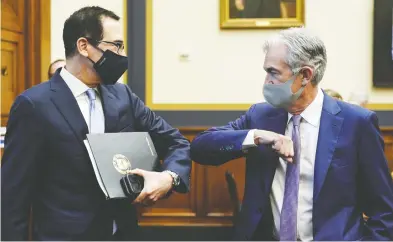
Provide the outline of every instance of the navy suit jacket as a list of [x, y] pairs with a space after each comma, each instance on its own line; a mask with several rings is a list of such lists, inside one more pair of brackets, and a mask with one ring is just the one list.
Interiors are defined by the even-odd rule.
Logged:
[[[393, 198], [392, 181], [384, 154], [384, 143], [379, 130], [377, 118], [375, 113], [359, 107], [335, 100], [325, 94], [321, 118], [315, 163], [313, 197], [313, 230], [314, 240], [357, 240], [361, 239], [384, 240], [393, 240]], [[219, 165], [233, 159], [246, 155], [242, 150], [242, 144], [249, 130], [254, 129], [269, 130], [277, 133], [284, 134], [286, 128], [288, 115], [285, 110], [275, 108], [266, 103], [261, 103], [252, 106], [243, 116], [225, 126], [212, 128], [198, 135], [191, 144], [191, 158], [198, 163], [209, 165]], [[246, 156], [246, 175], [245, 192], [242, 208], [236, 224], [235, 235], [235, 240], [246, 240], [251, 239], [257, 230], [267, 240], [272, 240], [273, 220], [269, 196], [279, 157], [273, 150], [266, 146], [261, 146], [250, 149]], [[363, 220], [362, 213], [366, 214], [369, 218], [367, 222]]]
[[[135, 209], [128, 200], [106, 200], [98, 184], [87, 152], [83, 143], [88, 132], [88, 128], [72, 92], [61, 77], [58, 72], [49, 81], [38, 85], [26, 91], [17, 97], [11, 109], [5, 139], [5, 147], [1, 170], [2, 187], [1, 216], [1, 230], [2, 240], [27, 240], [28, 214], [32, 205], [33, 210], [33, 240], [113, 240], [112, 235], [113, 219], [116, 219], [117, 225], [123, 236], [121, 239], [130, 240], [136, 237], [137, 217]], [[159, 156], [163, 160], [162, 169], [174, 171], [181, 177], [181, 184], [177, 192], [188, 192], [191, 165], [189, 141], [162, 119], [147, 108], [141, 100], [125, 84], [101, 85], [99, 89], [105, 117], [105, 133], [143, 131], [149, 131]]]

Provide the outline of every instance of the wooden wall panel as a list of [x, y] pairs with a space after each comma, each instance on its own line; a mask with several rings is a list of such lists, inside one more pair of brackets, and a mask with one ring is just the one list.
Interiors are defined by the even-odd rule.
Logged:
[[391, 172], [393, 177], [393, 127], [383, 127], [382, 126], [381, 131], [385, 144], [385, 153], [388, 163]]
[[[244, 157], [227, 163], [221, 166], [216, 167], [212, 166], [203, 166], [193, 163], [190, 193], [184, 195], [180, 194], [175, 194], [168, 199], [163, 201], [159, 201], [154, 207], [146, 209], [147, 208], [140, 209], [140, 215], [139, 222], [141, 226], [198, 226], [215, 227], [232, 226], [232, 207], [227, 186], [225, 179], [225, 171], [228, 170], [233, 173], [236, 181], [240, 202], [244, 194], [245, 171], [245, 164]], [[391, 171], [393, 171], [393, 127], [380, 128], [385, 142], [385, 152]], [[185, 128], [180, 130], [190, 141], [200, 132], [205, 128]]]
[[[17, 96], [26, 89], [40, 83], [47, 76], [46, 71], [50, 63], [50, 0], [1, 0], [1, 98], [1, 121], [0, 126], [6, 126], [10, 109], [12, 104]], [[0, 148], [0, 158], [4, 150]]]
[[242, 199], [244, 191], [245, 171], [245, 159], [238, 159], [229, 162], [223, 165], [215, 167], [204, 167], [205, 178], [205, 182], [206, 181], [203, 199], [206, 213], [204, 215], [208, 217], [227, 217], [231, 218], [233, 211], [225, 178], [225, 173], [227, 170], [233, 173], [237, 183], [238, 192], [240, 201]]
[[24, 32], [25, 26], [24, 27], [25, 23], [24, 24], [25, 18], [25, 0], [2, 0], [1, 3], [1, 28], [7, 30], [20, 33]]
[[[176, 193], [171, 196], [167, 199], [158, 201], [154, 207], [148, 208], [140, 208], [140, 215], [142, 219], [140, 221], [141, 225], [149, 226], [166, 225], [177, 226], [182, 225], [193, 219], [195, 220], [197, 216], [197, 198], [198, 179], [197, 169], [197, 164], [193, 163], [191, 174], [191, 183], [190, 192], [186, 194], [182, 194]], [[188, 139], [192, 139], [194, 133], [187, 133], [182, 134]]]
[[[154, 207], [148, 208], [140, 208], [140, 215], [142, 218], [140, 221], [140, 225], [151, 226], [158, 226], [162, 225], [179, 226], [197, 217], [197, 209], [196, 204], [197, 200], [196, 195], [196, 186], [192, 186], [190, 192], [186, 194], [181, 194], [177, 193], [173, 194], [167, 199], [161, 200], [156, 203]], [[192, 178], [191, 183], [196, 185], [197, 181], [197, 176], [195, 166], [194, 166], [191, 173]]]
[[1, 11], [1, 89], [1, 122], [0, 126], [6, 126], [9, 111], [14, 100], [21, 92], [25, 90], [25, 49], [25, 23], [24, 25], [25, 17], [25, 0], [2, 0]]
[[1, 44], [1, 122], [0, 126], [6, 126], [9, 111], [14, 100], [19, 93], [24, 90], [24, 82], [18, 81], [24, 79], [24, 52], [23, 35], [12, 32], [5, 30], [0, 31], [2, 35]]

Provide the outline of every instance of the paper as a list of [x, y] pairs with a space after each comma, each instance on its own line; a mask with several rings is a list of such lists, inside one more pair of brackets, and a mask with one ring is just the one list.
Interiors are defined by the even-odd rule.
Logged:
[[6, 127], [0, 127], [0, 148], [4, 148], [5, 132], [6, 134]]
[[88, 141], [86, 140], [84, 140], [84, 143], [86, 147], [92, 164], [97, 180], [102, 191], [103, 191], [107, 198], [109, 198], [108, 192], [106, 190], [98, 170], [96, 162], [92, 153], [91, 148]]

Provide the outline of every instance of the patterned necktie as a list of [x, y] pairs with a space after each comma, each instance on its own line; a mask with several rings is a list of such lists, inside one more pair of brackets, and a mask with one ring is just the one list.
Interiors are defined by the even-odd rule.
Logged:
[[282, 207], [280, 219], [280, 241], [297, 241], [297, 219], [298, 197], [299, 184], [300, 164], [300, 139], [299, 128], [301, 119], [301, 115], [296, 115], [292, 117], [293, 127], [292, 138], [294, 149], [294, 156], [293, 163], [287, 163], [285, 186], [283, 205]]
[[89, 121], [89, 125], [90, 133], [104, 133], [104, 125], [101, 118], [99, 116], [97, 111], [96, 110], [95, 102], [96, 100], [96, 91], [93, 89], [88, 89], [86, 92], [86, 93], [88, 97], [90, 106], [89, 111], [90, 109]]

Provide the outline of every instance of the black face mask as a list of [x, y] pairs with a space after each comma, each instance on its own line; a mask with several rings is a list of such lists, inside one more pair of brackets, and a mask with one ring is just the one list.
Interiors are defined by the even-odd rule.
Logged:
[[117, 54], [112, 51], [109, 50], [103, 51], [100, 49], [99, 50], [103, 52], [103, 54], [101, 58], [96, 62], [95, 63], [91, 60], [94, 64], [94, 68], [98, 74], [101, 78], [103, 84], [107, 85], [111, 85], [115, 84], [118, 80], [125, 72], [128, 68], [128, 58], [124, 56], [120, 55]]

